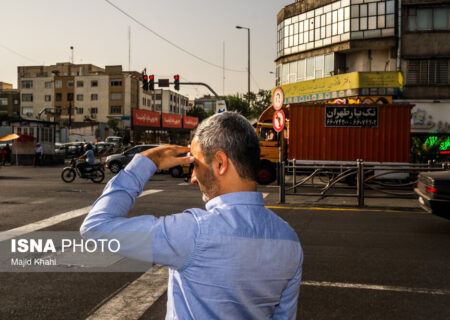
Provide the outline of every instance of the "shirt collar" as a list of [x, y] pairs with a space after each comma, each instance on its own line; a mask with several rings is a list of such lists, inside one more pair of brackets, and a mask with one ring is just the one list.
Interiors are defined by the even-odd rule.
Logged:
[[235, 205], [257, 205], [264, 206], [264, 200], [260, 192], [234, 192], [232, 193], [227, 193], [216, 197], [207, 202], [205, 206], [208, 212], [217, 207]]

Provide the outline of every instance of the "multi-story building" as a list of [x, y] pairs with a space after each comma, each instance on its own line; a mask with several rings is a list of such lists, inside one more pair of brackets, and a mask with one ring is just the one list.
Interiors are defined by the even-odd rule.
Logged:
[[337, 1], [325, 0], [301, 0], [284, 7], [277, 15], [277, 38], [276, 85], [283, 87], [286, 103], [352, 98], [364, 102], [408, 102], [414, 104], [412, 120], [412, 132], [446, 131], [450, 133], [450, 91], [449, 72], [450, 50], [450, 2], [442, 0], [428, 0], [423, 2], [414, 0], [341, 0]]
[[[103, 68], [88, 64], [57, 63], [56, 65], [50, 66], [18, 67], [19, 87], [22, 104], [21, 109], [21, 117], [31, 119], [41, 119], [62, 122], [67, 125], [83, 122], [91, 121], [106, 123], [111, 119], [119, 120], [119, 128], [129, 128], [131, 124], [131, 117], [132, 109], [139, 109], [156, 110], [167, 113], [185, 114], [188, 98], [168, 90], [155, 90], [155, 93], [142, 90], [141, 74], [134, 71], [123, 71], [121, 66], [107, 66]], [[155, 97], [155, 103], [151, 103]]]
[[9, 117], [18, 117], [20, 114], [20, 97], [18, 89], [13, 89], [13, 85], [5, 82], [0, 82], [0, 114], [6, 115]]
[[163, 113], [171, 113], [178, 114], [184, 116], [189, 108], [189, 99], [185, 96], [171, 90], [155, 89], [152, 95], [152, 99], [154, 100], [154, 103], [151, 103], [151, 111], [159, 111]]

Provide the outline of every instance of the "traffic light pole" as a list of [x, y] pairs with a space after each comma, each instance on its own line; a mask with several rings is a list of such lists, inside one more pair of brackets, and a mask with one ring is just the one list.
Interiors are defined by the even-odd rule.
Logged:
[[[216, 98], [220, 99], [220, 97], [208, 84], [200, 82], [180, 82], [180, 85], [199, 85], [203, 86], [207, 88], [213, 93]], [[173, 84], [175, 83], [171, 83], [169, 84]]]

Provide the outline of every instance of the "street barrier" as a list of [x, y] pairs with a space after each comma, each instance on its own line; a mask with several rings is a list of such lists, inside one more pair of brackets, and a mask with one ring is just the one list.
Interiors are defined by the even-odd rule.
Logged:
[[[358, 207], [364, 206], [365, 198], [417, 198], [413, 190], [417, 183], [418, 173], [426, 171], [440, 171], [449, 170], [449, 164], [430, 161], [426, 164], [388, 163], [381, 163], [365, 162], [358, 158], [356, 162], [300, 161], [295, 159], [282, 164], [281, 169], [279, 195], [280, 203], [285, 203], [286, 196], [318, 196], [322, 199], [326, 197], [356, 197]], [[287, 179], [287, 175], [292, 177]]]

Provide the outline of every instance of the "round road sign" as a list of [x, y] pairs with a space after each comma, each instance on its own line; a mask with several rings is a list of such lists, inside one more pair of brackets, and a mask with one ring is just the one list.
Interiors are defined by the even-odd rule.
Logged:
[[281, 110], [279, 110], [275, 112], [273, 118], [273, 128], [274, 128], [276, 132], [280, 132], [283, 130], [285, 123], [285, 115], [283, 111]]
[[272, 101], [273, 106], [276, 111], [280, 110], [282, 107], [284, 103], [284, 93], [282, 89], [283, 88], [277, 87], [279, 88], [276, 88], [273, 94]]

